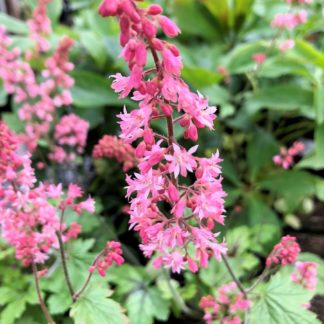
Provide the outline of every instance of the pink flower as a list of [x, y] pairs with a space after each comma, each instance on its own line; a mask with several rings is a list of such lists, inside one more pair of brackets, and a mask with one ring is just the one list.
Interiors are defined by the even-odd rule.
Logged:
[[295, 44], [295, 41], [292, 39], [288, 39], [280, 43], [279, 48], [282, 53], [283, 53], [290, 49], [294, 48]]
[[95, 203], [94, 199], [90, 198], [88, 198], [88, 199], [78, 204], [78, 207], [82, 210], [84, 210], [92, 214], [93, 213], [95, 212]]
[[302, 262], [298, 261], [295, 265], [295, 270], [291, 275], [291, 280], [294, 282], [299, 284], [306, 289], [310, 290], [314, 290], [316, 288], [318, 280], [317, 278], [317, 274], [318, 264], [313, 262]]
[[171, 20], [167, 17], [163, 15], [161, 15], [158, 17], [158, 21], [164, 33], [168, 36], [172, 38], [176, 37], [181, 32], [177, 25]]
[[112, 241], [108, 241], [110, 242], [107, 242], [105, 250], [101, 252], [97, 258], [96, 259], [93, 265], [89, 268], [89, 272], [93, 272], [97, 270], [100, 276], [104, 277], [106, 276], [106, 272], [113, 264], [114, 262], [117, 266], [121, 266], [124, 262], [124, 258], [123, 260], [122, 253], [121, 244], [118, 242]]
[[261, 52], [259, 53], [255, 53], [252, 57], [255, 62], [260, 65], [264, 63], [266, 59], [266, 54]]
[[304, 151], [305, 147], [303, 143], [297, 141], [292, 144], [294, 145], [288, 149], [284, 148], [286, 147], [281, 148], [280, 153], [281, 154], [273, 156], [273, 161], [277, 166], [281, 166], [282, 168], [287, 169], [293, 165], [295, 156], [299, 155], [300, 153]]
[[165, 156], [165, 159], [169, 162], [170, 162], [169, 168], [169, 172], [175, 173], [174, 174], [176, 178], [177, 178], [180, 174], [185, 177], [187, 176], [187, 171], [192, 172], [196, 168], [197, 164], [195, 159], [192, 155], [198, 148], [198, 144], [187, 151], [185, 149], [181, 149], [178, 145], [174, 144], [173, 145], [173, 154], [169, 154]]
[[[158, 38], [159, 25], [167, 36], [175, 37], [181, 32], [176, 24], [166, 17], [161, 15], [163, 9], [158, 5], [152, 4], [148, 8], [138, 7], [136, 1], [128, 0], [120, 0], [111, 4], [104, 0], [99, 9], [102, 16], [114, 15], [118, 17], [121, 32], [120, 43], [123, 49], [120, 56], [127, 63], [130, 72], [130, 76], [115, 75], [112, 87], [123, 98], [133, 92], [131, 98], [138, 103], [138, 107], [129, 112], [125, 109], [118, 116], [121, 129], [120, 137], [125, 146], [137, 141], [135, 152], [136, 160], [134, 164], [139, 170], [132, 176], [127, 176], [127, 197], [129, 201], [130, 228], [138, 231], [141, 238], [141, 249], [146, 257], [152, 257], [154, 253], [154, 267], [166, 266], [176, 273], [187, 267], [193, 272], [198, 271], [199, 267], [206, 267], [211, 256], [221, 261], [221, 254], [226, 253], [226, 244], [217, 242], [217, 235], [212, 231], [216, 223], [223, 224], [224, 198], [225, 194], [222, 189], [218, 153], [209, 159], [194, 157], [197, 146], [187, 150], [176, 141], [173, 129], [175, 122], [184, 129], [184, 139], [198, 141], [200, 127], [213, 129], [216, 109], [208, 104], [208, 100], [199, 93], [192, 92], [188, 85], [181, 79], [182, 61], [179, 51], [175, 45]], [[153, 124], [154, 119], [166, 119], [167, 131], [159, 134]], [[155, 67], [147, 66], [147, 56], [152, 54]], [[193, 173], [191, 179], [186, 179], [189, 172]], [[119, 149], [126, 155], [121, 144]]]
[[275, 246], [272, 251], [268, 257], [266, 261], [266, 266], [269, 267], [275, 264], [280, 264], [284, 266], [290, 264], [292, 264], [297, 258], [299, 254], [300, 250], [299, 244], [296, 242], [296, 238], [288, 235], [282, 237], [281, 242], [276, 245]]

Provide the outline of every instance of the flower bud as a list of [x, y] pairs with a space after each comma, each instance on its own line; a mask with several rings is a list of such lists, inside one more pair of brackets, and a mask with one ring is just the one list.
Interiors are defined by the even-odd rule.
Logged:
[[158, 21], [164, 33], [168, 36], [172, 38], [177, 36], [180, 32], [180, 30], [176, 24], [171, 20], [167, 17], [162, 15], [160, 17], [159, 15]]
[[162, 7], [160, 5], [154, 4], [152, 5], [150, 5], [147, 11], [148, 14], [151, 15], [158, 15], [162, 13], [163, 11]]

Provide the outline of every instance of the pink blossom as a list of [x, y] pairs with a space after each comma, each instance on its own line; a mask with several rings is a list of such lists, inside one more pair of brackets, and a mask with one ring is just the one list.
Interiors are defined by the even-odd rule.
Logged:
[[258, 53], [255, 53], [252, 57], [254, 62], [255, 62], [260, 65], [264, 63], [266, 59], [266, 54], [262, 52]]
[[81, 210], [84, 210], [92, 214], [93, 212], [94, 214], [95, 208], [95, 203], [94, 199], [90, 198], [86, 199], [88, 200], [83, 201], [77, 205]]
[[97, 270], [100, 276], [105, 277], [107, 269], [111, 267], [114, 262], [117, 266], [121, 266], [124, 262], [124, 258], [123, 260], [122, 253], [121, 244], [118, 242], [112, 241], [108, 241], [110, 242], [107, 242], [105, 250], [99, 254], [94, 263], [89, 269], [90, 272], [95, 272], [93, 271]]
[[295, 41], [292, 39], [289, 39], [282, 41], [279, 46], [280, 51], [283, 53], [290, 49], [294, 48], [295, 44]]
[[[140, 247], [146, 257], [154, 257], [154, 267], [166, 266], [176, 273], [187, 267], [193, 272], [208, 265], [209, 258], [214, 257], [218, 262], [226, 251], [225, 243], [218, 243], [217, 235], [212, 231], [216, 223], [224, 224], [224, 200], [225, 194], [222, 188], [220, 161], [218, 153], [209, 158], [199, 158], [195, 156], [197, 146], [187, 149], [176, 141], [173, 129], [175, 123], [184, 129], [184, 139], [197, 142], [200, 128], [213, 129], [216, 116], [216, 107], [209, 106], [208, 100], [199, 93], [193, 92], [181, 77], [182, 61], [179, 51], [175, 45], [158, 38], [158, 28], [161, 27], [163, 32], [170, 37], [175, 37], [181, 32], [176, 24], [166, 17], [161, 15], [162, 9], [159, 5], [151, 4], [148, 8], [138, 7], [135, 0], [121, 0], [110, 2], [106, 0], [100, 4], [99, 13], [103, 16], [117, 16], [121, 29], [120, 42], [123, 49], [120, 56], [128, 65], [130, 76], [115, 74], [112, 86], [122, 99], [132, 93], [131, 98], [138, 103], [138, 107], [130, 111], [125, 108], [122, 113], [118, 115], [121, 132], [120, 137], [125, 146], [137, 141], [135, 150], [137, 171], [134, 176], [126, 175], [127, 197], [130, 201], [129, 213], [130, 217], [130, 228], [138, 231], [142, 241]], [[156, 133], [153, 123], [154, 119], [165, 119], [167, 126], [167, 132]], [[147, 55], [152, 55], [155, 67], [148, 66], [152, 60], [147, 60]], [[188, 172], [192, 173], [192, 184], [189, 185]]]
[[296, 242], [296, 238], [288, 235], [287, 235], [283, 237], [282, 238], [280, 242], [281, 243], [276, 244], [268, 257], [266, 261], [266, 266], [269, 267], [275, 264], [280, 264], [284, 266], [290, 264], [292, 264], [297, 258], [299, 254], [300, 250], [299, 244]]
[[298, 261], [295, 265], [295, 269], [293, 273], [291, 275], [291, 280], [294, 282], [299, 284], [306, 289], [310, 290], [314, 290], [316, 288], [318, 280], [317, 278], [317, 274], [318, 264], [313, 262], [302, 262]]
[[123, 165], [123, 170], [126, 172], [131, 169], [134, 168], [137, 163], [137, 160], [135, 156], [135, 149], [129, 144], [125, 143], [116, 136], [105, 135], [94, 148], [93, 153], [93, 159], [106, 158], [114, 158]]
[[305, 147], [303, 143], [298, 141], [297, 141], [293, 143], [293, 145], [288, 149], [284, 148], [283, 146], [280, 150], [280, 154], [273, 157], [273, 161], [277, 166], [281, 166], [282, 168], [287, 169], [293, 165], [295, 156], [299, 155], [300, 153], [304, 151]]
[[206, 296], [201, 298], [199, 306], [205, 311], [204, 319], [206, 323], [211, 324], [218, 320], [223, 324], [227, 323], [236, 324], [241, 324], [244, 317], [245, 312], [251, 308], [251, 302], [249, 299], [245, 298], [242, 292], [238, 291], [236, 284], [233, 281], [220, 287], [217, 291], [217, 296]]

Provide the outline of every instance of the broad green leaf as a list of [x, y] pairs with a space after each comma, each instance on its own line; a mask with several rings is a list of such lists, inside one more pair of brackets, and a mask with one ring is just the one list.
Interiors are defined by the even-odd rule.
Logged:
[[84, 31], [80, 32], [80, 40], [82, 44], [99, 67], [103, 67], [106, 61], [106, 52], [105, 48], [103, 44], [103, 38], [92, 31]]
[[303, 198], [315, 194], [315, 178], [308, 173], [303, 171], [288, 170], [280, 170], [272, 173], [268, 174], [266, 178], [262, 181], [259, 184], [261, 188], [269, 190], [273, 193], [280, 197], [284, 197], [285, 198], [290, 209], [296, 208]]
[[256, 292], [259, 299], [254, 305], [251, 312], [251, 324], [258, 324], [262, 321], [262, 324], [313, 324], [320, 323], [316, 318], [315, 314], [305, 309], [302, 305], [309, 302], [312, 296], [312, 293], [304, 289], [300, 286], [292, 282], [291, 281], [289, 276], [284, 276], [280, 273], [271, 278], [270, 283], [262, 287]]
[[26, 23], [4, 13], [1, 13], [0, 11], [0, 25], [3, 25], [6, 29], [9, 32], [26, 35], [28, 32], [28, 28]]
[[315, 153], [318, 159], [324, 164], [324, 122], [321, 124], [316, 126], [315, 133]]
[[10, 303], [1, 311], [0, 318], [0, 323], [7, 324], [14, 324], [15, 320], [16, 319], [20, 317], [22, 315], [26, 308], [26, 300], [23, 298], [17, 298], [16, 300]]
[[259, 71], [258, 75], [261, 77], [275, 78], [289, 74], [308, 77], [312, 77], [311, 72], [307, 68], [301, 61], [294, 57], [284, 56], [281, 55], [276, 57], [267, 59], [264, 63]]
[[70, 315], [74, 320], [74, 324], [123, 324], [130, 323], [125, 315], [123, 310], [118, 303], [111, 299], [107, 298], [108, 292], [106, 289], [99, 286], [92, 285], [84, 293], [71, 307]]
[[24, 125], [20, 119], [18, 117], [16, 113], [2, 113], [2, 117], [4, 121], [8, 126], [13, 131], [18, 133], [23, 131], [24, 129]]
[[0, 305], [4, 305], [13, 301], [18, 298], [18, 294], [17, 291], [13, 290], [12, 288], [6, 287], [0, 287]]
[[265, 108], [273, 110], [286, 112], [287, 111], [297, 111], [302, 108], [306, 107], [311, 110], [313, 106], [313, 92], [310, 90], [297, 85], [291, 84], [282, 84], [280, 85], [270, 86], [256, 91], [248, 97], [245, 105], [250, 113], [252, 114], [260, 109]]
[[149, 324], [153, 323], [153, 304], [147, 292], [143, 289], [134, 292], [127, 298], [125, 306], [127, 309], [131, 324], [143, 324], [141, 323]]
[[214, 40], [220, 39], [220, 33], [216, 28], [215, 24], [212, 19], [205, 14], [200, 6], [198, 1], [194, 0], [174, 0], [173, 3], [173, 13], [179, 26], [180, 26], [183, 33], [191, 37], [194, 36], [199, 36], [209, 40], [216, 41]]
[[269, 133], [261, 129], [257, 129], [254, 133], [252, 139], [249, 141], [247, 149], [247, 160], [249, 167], [251, 178], [255, 179], [258, 174], [266, 164], [272, 165], [272, 157], [279, 151], [279, 147], [273, 136]]
[[315, 87], [314, 92], [314, 104], [316, 111], [317, 119], [317, 123], [320, 124], [324, 124], [324, 87], [323, 82], [318, 82]]
[[195, 88], [201, 88], [209, 86], [216, 83], [221, 79], [219, 75], [206, 69], [202, 68], [186, 67], [182, 70], [182, 75], [184, 79], [188, 82]]
[[300, 57], [306, 61], [307, 63], [311, 63], [318, 66], [322, 68], [324, 68], [324, 54], [311, 45], [309, 42], [299, 39], [295, 41], [294, 53], [295, 53]]
[[248, 217], [249, 224], [250, 226], [254, 226], [260, 224], [270, 224], [279, 225], [279, 220], [277, 216], [273, 210], [265, 203], [259, 195], [255, 194], [251, 195], [249, 195], [246, 200], [246, 202]]
[[259, 41], [248, 43], [235, 47], [233, 51], [229, 53], [227, 60], [228, 60], [227, 67], [229, 71], [233, 74], [238, 74], [242, 73], [249, 72], [255, 67], [255, 63], [252, 58], [253, 54], [264, 51], [265, 47], [264, 43]]
[[320, 178], [317, 178], [315, 183], [316, 189], [316, 195], [319, 200], [323, 202], [324, 202], [324, 179]]
[[51, 294], [47, 301], [47, 303], [50, 313], [54, 315], [60, 314], [64, 314], [70, 307], [72, 303], [71, 297], [68, 292], [66, 288], [60, 292], [55, 294]]

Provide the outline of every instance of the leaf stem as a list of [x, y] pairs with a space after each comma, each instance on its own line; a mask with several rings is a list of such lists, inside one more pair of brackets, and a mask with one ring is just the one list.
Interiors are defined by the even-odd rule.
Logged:
[[269, 268], [266, 267], [258, 278], [250, 288], [246, 289], [246, 292], [247, 294], [252, 292], [267, 276], [269, 273]]
[[34, 277], [36, 292], [37, 290], [38, 301], [39, 299], [40, 306], [45, 317], [48, 323], [53, 324], [54, 324], [54, 321], [51, 316], [47, 308], [42, 296], [39, 284], [39, 279], [37, 275], [37, 267], [35, 263], [33, 261], [32, 263], [32, 269]]

